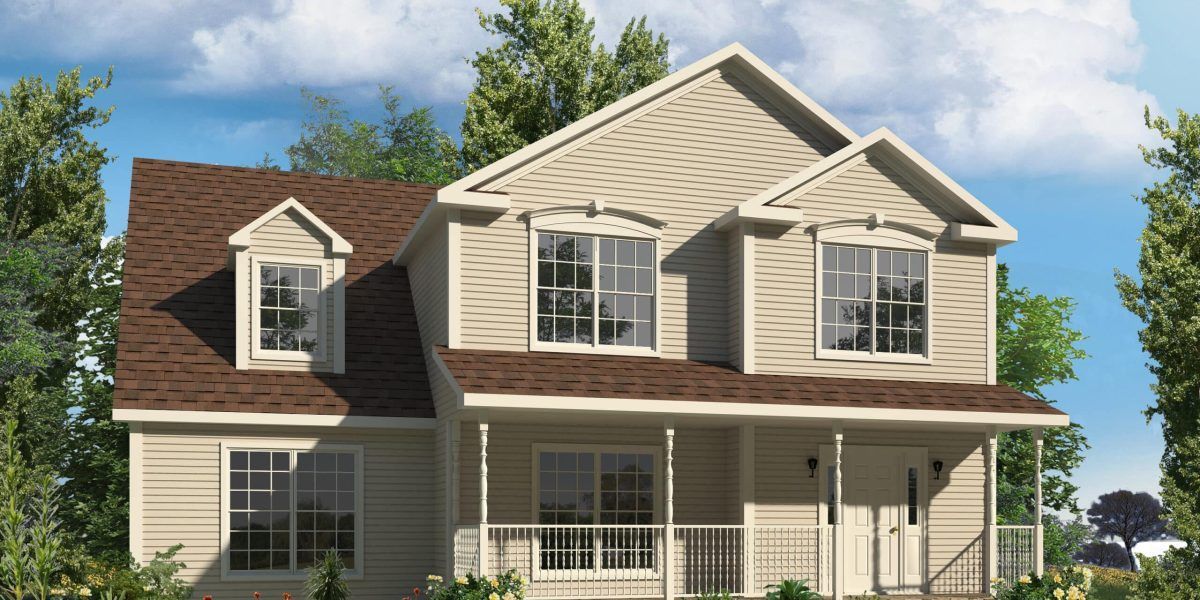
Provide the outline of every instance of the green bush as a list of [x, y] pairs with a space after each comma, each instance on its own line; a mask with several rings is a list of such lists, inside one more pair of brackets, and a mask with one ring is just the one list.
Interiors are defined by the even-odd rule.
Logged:
[[427, 576], [427, 588], [430, 600], [524, 600], [526, 586], [528, 581], [515, 570], [511, 570], [501, 575], [485, 578], [478, 577], [469, 573], [456, 579], [447, 585], [440, 576], [433, 575]]
[[1193, 600], [1200, 597], [1200, 566], [1195, 563], [1192, 555], [1179, 548], [1173, 548], [1160, 557], [1154, 558], [1139, 556], [1140, 565], [1142, 569], [1133, 583], [1133, 597], [1151, 600]]
[[144, 565], [139, 565], [131, 561], [127, 567], [115, 569], [97, 564], [84, 567], [86, 571], [81, 584], [73, 592], [79, 596], [90, 596], [107, 600], [189, 600], [192, 594], [192, 587], [175, 575], [187, 565], [174, 560], [175, 554], [183, 548], [183, 544], [176, 544], [165, 551], [156, 553], [155, 558]]
[[995, 600], [1085, 600], [1091, 588], [1093, 576], [1091, 570], [1080, 566], [1074, 566], [1064, 569], [1050, 569], [1042, 578], [1032, 574], [1022, 577], [1016, 582], [997, 580], [992, 583]]
[[766, 600], [821, 600], [822, 596], [808, 587], [808, 580], [783, 580], [778, 584], [774, 584], [767, 586]]
[[696, 596], [696, 600], [733, 600], [733, 597], [727, 588], [717, 591], [713, 590], [702, 592]]

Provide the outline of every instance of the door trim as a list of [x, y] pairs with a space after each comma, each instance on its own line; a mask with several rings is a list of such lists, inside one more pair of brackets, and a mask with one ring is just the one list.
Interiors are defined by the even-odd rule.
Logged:
[[[904, 500], [900, 505], [900, 541], [898, 548], [899, 589], [890, 591], [890, 593], [929, 593], [928, 568], [929, 546], [928, 524], [929, 506], [929, 473], [928, 446], [918, 446], [870, 444], [843, 444], [843, 459], [852, 448], [894, 452], [905, 455], [902, 465], [898, 465], [901, 488], [898, 493]], [[907, 471], [908, 467], [916, 467], [918, 476], [917, 527], [921, 537], [921, 556], [917, 557], [919, 563], [918, 576], [907, 576], [908, 553], [903, 542], [909, 531], [907, 512]], [[828, 474], [833, 467], [834, 444], [821, 444], [819, 448], [818, 501], [818, 524], [833, 524], [829, 517], [829, 498], [831, 481]], [[835, 569], [841, 570], [846, 563], [849, 549], [845, 537], [846, 527], [842, 526], [840, 533], [843, 537], [839, 544], [843, 556], [835, 556]]]

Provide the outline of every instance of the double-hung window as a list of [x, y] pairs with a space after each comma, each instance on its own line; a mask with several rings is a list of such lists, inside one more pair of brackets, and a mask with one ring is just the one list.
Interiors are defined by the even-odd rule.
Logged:
[[821, 298], [819, 336], [821, 350], [850, 352], [874, 355], [892, 355], [925, 356], [927, 352], [927, 254], [918, 252], [825, 244], [821, 246]]
[[656, 452], [642, 450], [614, 451], [574, 449], [541, 449], [536, 453], [538, 490], [537, 516], [541, 529], [538, 553], [539, 570], [582, 570], [651, 569], [655, 567], [655, 523]]
[[301, 573], [318, 562], [327, 551], [335, 551], [350, 572], [361, 572], [362, 495], [361, 450], [354, 448], [299, 450], [259, 448], [249, 449], [230, 448], [225, 455], [226, 496], [224, 506], [227, 533], [226, 569], [229, 574], [247, 574], [288, 575]]
[[257, 321], [257, 350], [261, 351], [317, 355], [321, 353], [320, 316], [320, 290], [321, 268], [316, 266], [273, 264], [258, 264], [258, 294], [256, 299]]
[[598, 236], [549, 233], [538, 233], [536, 252], [536, 342], [582, 346], [632, 347], [650, 349], [655, 345], [656, 260], [655, 242]]

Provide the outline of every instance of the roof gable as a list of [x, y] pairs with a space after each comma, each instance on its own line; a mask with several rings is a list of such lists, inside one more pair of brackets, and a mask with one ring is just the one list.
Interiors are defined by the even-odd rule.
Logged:
[[716, 71], [724, 69], [736, 72], [742, 81], [801, 122], [812, 123], [816, 133], [829, 147], [838, 148], [859, 138], [852, 130], [759, 59], [740, 44], [735, 43], [693, 63], [644, 88], [609, 105], [542, 139], [443, 188], [448, 193], [471, 190], [493, 191], [501, 185], [506, 175], [574, 147], [610, 129], [702, 84]]
[[[736, 210], [745, 213], [782, 206], [792, 199], [800, 197], [824, 185], [866, 161], [881, 160], [923, 193], [963, 220], [951, 222], [951, 239], [990, 243], [1001, 245], [1016, 241], [1017, 231], [993, 211], [886, 128], [881, 128], [854, 142], [749, 200]], [[734, 210], [721, 219], [725, 225], [738, 217]]]
[[353, 247], [332, 228], [306, 208], [293, 197], [289, 198], [257, 218], [233, 234], [229, 236], [229, 243], [231, 255], [234, 251], [246, 249], [252, 245], [254, 233], [264, 226], [287, 213], [311, 226], [318, 231], [329, 240], [330, 251], [336, 255], [350, 255], [353, 251]]

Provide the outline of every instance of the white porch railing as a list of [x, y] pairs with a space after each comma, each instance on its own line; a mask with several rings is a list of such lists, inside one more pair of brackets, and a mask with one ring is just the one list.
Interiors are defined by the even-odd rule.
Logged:
[[[740, 597], [764, 596], [764, 588], [783, 579], [808, 579], [811, 587], [828, 594], [832, 588], [832, 529], [828, 526], [673, 526], [672, 555], [664, 552], [665, 526], [578, 525], [574, 526], [488, 525], [488, 575], [515, 569], [530, 580], [527, 596], [540, 599], [568, 599], [663, 598], [667, 583], [664, 574], [671, 573], [676, 596], [693, 596], [704, 592], [726, 590]], [[455, 531], [455, 575], [477, 572], [479, 532], [477, 526], [462, 526]]]
[[998, 576], [1007, 581], [1017, 581], [1020, 577], [1031, 574], [1036, 567], [1035, 538], [1036, 534], [1035, 527], [1031, 525], [1001, 525], [996, 527], [997, 531], [997, 546]]

